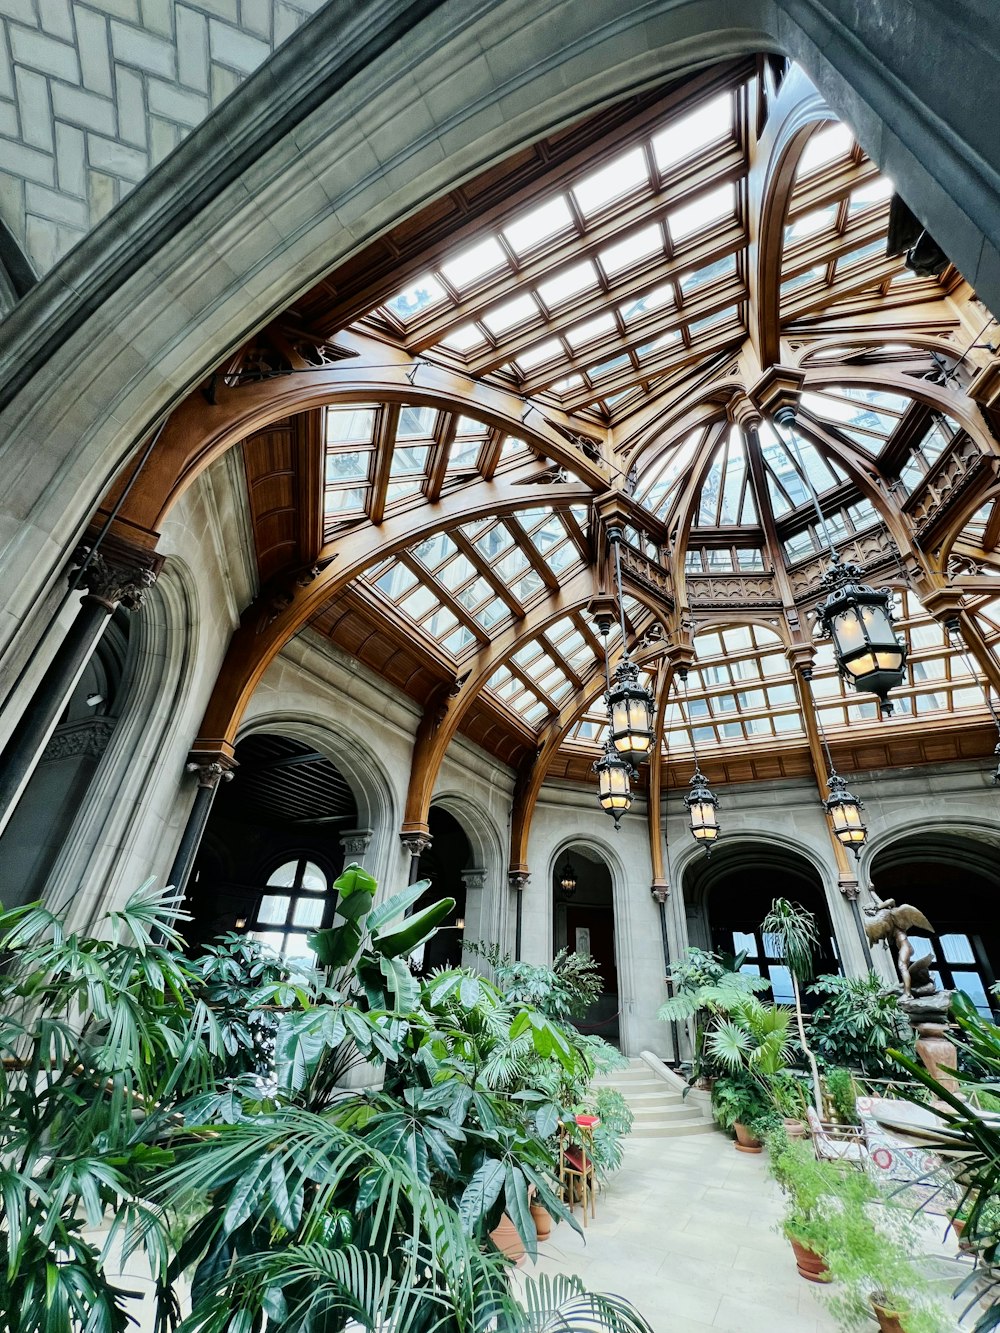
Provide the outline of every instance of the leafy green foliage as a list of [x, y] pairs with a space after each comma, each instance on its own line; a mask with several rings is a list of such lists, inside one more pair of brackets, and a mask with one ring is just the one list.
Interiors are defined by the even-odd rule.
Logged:
[[838, 1121], [848, 1125], [857, 1123], [856, 1110], [857, 1088], [850, 1070], [841, 1068], [830, 1068], [823, 1077], [828, 1099]]
[[744, 1075], [716, 1078], [712, 1087], [712, 1111], [717, 1122], [726, 1132], [731, 1132], [737, 1122], [753, 1130], [767, 1119], [770, 1107], [762, 1086]]
[[[624, 1333], [651, 1333], [625, 1303], [586, 1294], [578, 1283], [529, 1283], [517, 1298], [489, 1233], [505, 1209], [534, 1250], [528, 1190], [558, 1219], [568, 1218], [555, 1186], [548, 1092], [536, 1074], [588, 1081], [594, 1062], [557, 1023], [530, 1006], [513, 1003], [488, 981], [459, 970], [419, 980], [405, 962], [452, 905], [402, 919], [427, 885], [413, 886], [374, 909], [375, 881], [354, 866], [340, 879], [337, 921], [317, 938], [323, 971], [290, 967], [250, 941], [229, 936], [191, 963], [173, 926], [177, 903], [147, 887], [108, 921], [104, 939], [68, 937], [58, 919], [37, 906], [0, 915], [6, 969], [0, 980], [0, 1134], [3, 1168], [0, 1172], [0, 1306], [24, 1333], [125, 1333], [130, 1296], [107, 1277], [94, 1229], [110, 1223], [109, 1245], [144, 1253], [155, 1282], [158, 1333], [180, 1327], [174, 1291], [183, 1273], [191, 1276], [192, 1307], [183, 1333], [258, 1333], [266, 1321], [269, 1333], [340, 1333], [352, 1325], [419, 1333], [480, 1333], [486, 1329], [617, 1329]], [[344, 1076], [360, 1062], [383, 1069], [382, 1089], [348, 1089]]]
[[811, 1042], [819, 1059], [826, 1064], [849, 1067], [873, 1077], [885, 1078], [894, 1076], [896, 1069], [886, 1052], [890, 1046], [913, 1053], [912, 1032], [895, 995], [887, 992], [881, 979], [874, 975], [862, 978], [823, 974], [809, 988], [809, 993], [819, 1001], [813, 1011], [810, 1029]]
[[472, 945], [470, 950], [484, 958], [495, 971], [497, 984], [511, 1002], [530, 1005], [558, 1022], [583, 1018], [590, 1007], [602, 995], [603, 981], [599, 968], [592, 957], [564, 948], [557, 953], [550, 967], [512, 960], [509, 954], [502, 953], [497, 945]]

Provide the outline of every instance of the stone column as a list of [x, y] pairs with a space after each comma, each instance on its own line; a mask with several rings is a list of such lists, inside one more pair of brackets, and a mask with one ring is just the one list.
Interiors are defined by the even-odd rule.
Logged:
[[473, 966], [475, 961], [472, 955], [466, 956], [465, 941], [483, 943], [487, 918], [485, 908], [487, 872], [484, 868], [472, 868], [461, 871], [465, 892], [463, 947], [462, 966]]
[[530, 878], [530, 872], [523, 870], [508, 870], [508, 881], [510, 889], [515, 892], [516, 898], [514, 956], [515, 961], [520, 961], [522, 948], [523, 900], [523, 893]]
[[340, 835], [339, 840], [344, 859], [344, 866], [355, 863], [367, 869], [364, 865], [364, 859], [369, 849], [374, 831], [365, 827], [343, 831]]
[[77, 553], [71, 567], [79, 587], [85, 590], [79, 612], [42, 677], [32, 699], [14, 729], [0, 759], [0, 834], [7, 824], [75, 686], [112, 614], [120, 605], [133, 612], [140, 610], [146, 593], [154, 582], [163, 559], [136, 551], [110, 539], [93, 555], [86, 547]]
[[220, 753], [215, 755], [193, 754], [186, 766], [186, 772], [197, 774], [197, 791], [167, 881], [180, 895], [184, 892], [194, 864], [220, 782], [232, 780], [236, 760]]

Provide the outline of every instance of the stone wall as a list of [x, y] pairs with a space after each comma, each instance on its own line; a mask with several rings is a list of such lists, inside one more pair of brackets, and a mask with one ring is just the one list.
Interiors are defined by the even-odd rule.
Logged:
[[43, 274], [143, 178], [325, 0], [0, 0], [0, 215], [38, 274]]

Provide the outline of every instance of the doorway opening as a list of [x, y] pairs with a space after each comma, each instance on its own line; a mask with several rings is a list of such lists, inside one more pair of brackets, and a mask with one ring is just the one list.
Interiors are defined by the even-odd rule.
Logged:
[[418, 866], [418, 878], [431, 880], [427, 890], [414, 907], [414, 913], [446, 896], [456, 900], [453, 912], [424, 947], [421, 968], [422, 972], [459, 967], [462, 961], [465, 927], [466, 889], [463, 872], [473, 867], [472, 849], [468, 837], [457, 819], [447, 811], [432, 805], [428, 817], [428, 826], [432, 839], [430, 847], [420, 855]]
[[801, 854], [760, 840], [732, 840], [714, 850], [712, 856], [689, 865], [684, 875], [684, 896], [692, 916], [692, 941], [721, 954], [746, 954], [740, 970], [764, 976], [770, 981], [775, 1003], [790, 1004], [794, 999], [790, 973], [778, 957], [773, 942], [761, 932], [761, 924], [776, 897], [784, 897], [812, 912], [817, 921], [820, 939], [815, 955], [815, 975], [841, 972], [836, 940], [820, 877], [814, 866]]
[[[617, 1046], [620, 1042], [620, 998], [617, 959], [615, 910], [612, 877], [608, 865], [596, 852], [581, 844], [572, 844], [561, 853], [555, 863], [552, 880], [554, 949], [590, 955], [600, 970], [603, 986], [602, 993], [581, 1019], [573, 1021], [580, 1031], [597, 1035]], [[563, 887], [573, 880], [573, 889]]]
[[932, 974], [941, 988], [965, 991], [982, 1015], [991, 1019], [1000, 1009], [1000, 1001], [991, 993], [1000, 969], [1000, 925], [995, 908], [1000, 892], [1000, 871], [995, 843], [969, 834], [929, 831], [900, 839], [879, 851], [872, 860], [871, 879], [874, 892], [880, 899], [893, 898], [899, 904], [908, 903], [921, 910], [935, 928], [933, 935], [914, 939], [916, 957], [931, 952], [936, 960]]

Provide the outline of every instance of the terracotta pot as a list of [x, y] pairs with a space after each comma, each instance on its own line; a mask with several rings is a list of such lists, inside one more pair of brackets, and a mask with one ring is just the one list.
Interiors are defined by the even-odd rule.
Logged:
[[823, 1258], [810, 1249], [791, 1237], [788, 1237], [795, 1257], [797, 1269], [800, 1276], [809, 1281], [820, 1283], [826, 1283], [831, 1281], [828, 1268]]
[[804, 1122], [798, 1119], [790, 1117], [784, 1117], [783, 1122], [786, 1133], [789, 1139], [802, 1139], [806, 1137], [807, 1133], [807, 1128]]
[[499, 1224], [490, 1234], [491, 1238], [498, 1249], [518, 1266], [523, 1262], [525, 1255], [525, 1247], [520, 1234], [508, 1215], [504, 1213]]
[[734, 1127], [736, 1138], [735, 1148], [739, 1151], [747, 1153], [759, 1154], [762, 1150], [762, 1142], [758, 1139], [740, 1122], [735, 1122]]
[[540, 1204], [531, 1203], [530, 1208], [531, 1214], [534, 1221], [537, 1238], [542, 1241], [550, 1236], [552, 1228], [552, 1218], [548, 1211]]
[[873, 1299], [871, 1303], [877, 1319], [881, 1333], [906, 1333], [898, 1315], [882, 1306]]

